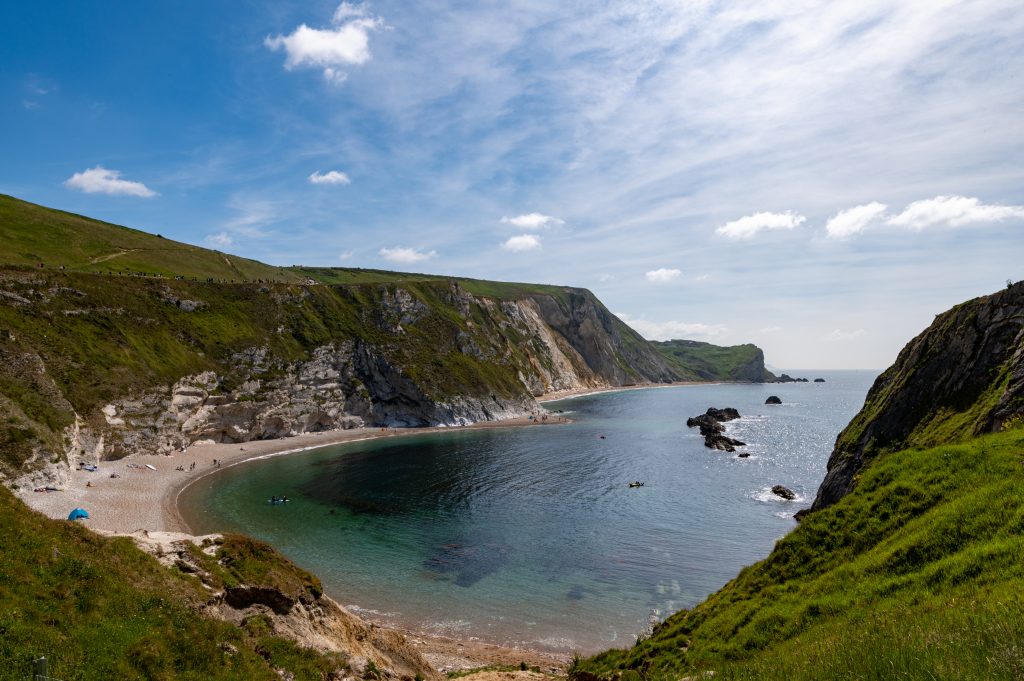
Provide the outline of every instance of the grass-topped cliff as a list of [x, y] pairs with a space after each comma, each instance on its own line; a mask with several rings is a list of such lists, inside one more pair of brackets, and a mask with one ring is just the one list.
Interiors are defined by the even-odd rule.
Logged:
[[354, 269], [273, 267], [0, 195], [0, 461], [0, 469], [11, 475], [29, 461], [35, 467], [72, 456], [105, 456], [180, 446], [195, 440], [240, 441], [348, 426], [352, 423], [414, 425], [495, 419], [536, 408], [532, 398], [547, 391], [727, 377], [732, 368], [711, 345], [705, 349], [722, 376], [665, 357], [584, 289]]
[[682, 373], [692, 376], [692, 380], [725, 380], [749, 382], [758, 382], [775, 380], [775, 376], [765, 369], [763, 350], [752, 344], [724, 347], [698, 341], [686, 340], [671, 340], [662, 342], [652, 342], [653, 347]]
[[838, 439], [824, 491], [843, 470], [842, 493], [832, 495], [777, 544], [768, 558], [750, 567], [697, 607], [675, 614], [629, 650], [612, 650], [574, 665], [575, 678], [676, 679], [714, 670], [715, 678], [809, 680], [850, 679], [1024, 679], [1024, 445], [1024, 286], [1019, 284], [993, 295], [967, 302], [942, 315], [904, 349], [896, 363], [876, 381], [861, 412]]

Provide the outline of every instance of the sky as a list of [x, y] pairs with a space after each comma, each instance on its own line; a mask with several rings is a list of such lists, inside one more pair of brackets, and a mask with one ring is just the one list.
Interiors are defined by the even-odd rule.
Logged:
[[11, 4], [0, 31], [0, 193], [276, 264], [364, 267], [587, 287], [647, 339], [688, 338], [722, 344], [757, 343], [775, 368], [881, 368], [944, 309], [1024, 277], [1024, 13], [1017, 0], [696, 1], [542, 2], [538, 0], [385, 2], [207, 2], [71, 2]]

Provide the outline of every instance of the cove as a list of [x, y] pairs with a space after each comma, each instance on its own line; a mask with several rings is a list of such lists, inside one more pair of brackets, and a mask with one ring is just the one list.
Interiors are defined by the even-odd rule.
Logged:
[[[870, 372], [797, 373], [825, 377], [826, 383], [703, 385], [606, 393], [547, 403], [547, 410], [562, 410], [574, 420], [572, 424], [449, 432], [346, 444], [238, 465], [197, 481], [179, 499], [180, 511], [194, 532], [237, 531], [268, 541], [302, 566], [321, 576], [328, 594], [374, 621], [421, 631], [539, 649], [592, 651], [629, 644], [651, 621], [697, 603], [766, 553], [794, 524], [791, 514], [811, 502], [837, 434], [858, 410], [875, 375]], [[744, 417], [728, 424], [728, 434], [748, 443], [749, 459], [707, 449], [696, 429], [687, 429], [685, 420], [713, 406], [735, 406]], [[792, 488], [799, 496], [791, 503], [769, 493], [776, 483]], [[270, 506], [268, 498], [287, 494], [290, 503]], [[783, 398], [780, 407], [763, 404], [772, 393]], [[629, 489], [631, 480], [645, 481], [643, 488]]]

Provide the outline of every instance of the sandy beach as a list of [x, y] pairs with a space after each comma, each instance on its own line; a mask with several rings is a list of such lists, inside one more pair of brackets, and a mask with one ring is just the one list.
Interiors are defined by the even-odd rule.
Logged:
[[[98, 462], [98, 471], [72, 470], [70, 484], [60, 491], [49, 492], [20, 491], [19, 495], [30, 507], [52, 518], [65, 519], [73, 508], [86, 508], [91, 518], [83, 522], [92, 529], [116, 533], [132, 533], [137, 531], [193, 533], [178, 513], [177, 500], [180, 492], [195, 481], [218, 470], [273, 456], [280, 456], [336, 444], [383, 438], [394, 438], [452, 431], [452, 427], [397, 428], [367, 428], [309, 433], [282, 439], [255, 441], [238, 444], [197, 444], [172, 456], [134, 455], [115, 461]], [[565, 668], [569, 655], [494, 645], [470, 638], [461, 640], [419, 633], [412, 628], [400, 628], [412, 644], [418, 648], [437, 669], [444, 671], [467, 669], [496, 664], [517, 666], [521, 661], [553, 673]], [[458, 429], [521, 427], [545, 427], [569, 421], [554, 414], [543, 420], [526, 417], [464, 426]]]
[[[60, 491], [50, 492], [19, 491], [19, 496], [32, 508], [52, 518], [63, 519], [74, 508], [83, 507], [91, 514], [86, 526], [111, 532], [130, 533], [139, 530], [192, 533], [177, 510], [177, 498], [181, 491], [197, 480], [218, 470], [273, 456], [280, 456], [336, 444], [383, 438], [394, 438], [452, 431], [453, 427], [424, 427], [420, 428], [361, 428], [301, 434], [293, 437], [231, 444], [195, 444], [171, 456], [136, 454], [114, 461], [100, 461], [95, 472], [80, 469], [72, 470], [70, 483]], [[556, 416], [550, 416], [545, 420], [533, 420], [527, 417], [474, 424], [456, 428], [461, 430], [472, 429], [555, 425], [566, 421]]]

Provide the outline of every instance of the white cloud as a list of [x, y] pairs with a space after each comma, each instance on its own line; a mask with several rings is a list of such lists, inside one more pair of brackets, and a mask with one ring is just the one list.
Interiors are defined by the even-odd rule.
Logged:
[[535, 212], [512, 217], [503, 217], [501, 220], [502, 223], [508, 224], [520, 229], [529, 230], [534, 230], [563, 225], [565, 220]]
[[910, 204], [899, 214], [889, 219], [888, 224], [917, 231], [932, 227], [940, 226], [959, 227], [977, 223], [992, 223], [1014, 218], [1024, 219], [1024, 206], [1007, 206], [984, 204], [978, 199], [961, 196], [937, 196], [933, 198], [916, 201]]
[[775, 325], [777, 326], [770, 326], [759, 329], [759, 333], [765, 334], [776, 333], [782, 331], [783, 327]]
[[865, 329], [860, 328], [855, 330], [849, 330], [835, 329], [824, 337], [825, 339], [831, 341], [845, 341], [857, 339], [865, 335], [866, 333]]
[[541, 241], [538, 236], [531, 234], [522, 235], [511, 237], [502, 244], [503, 249], [514, 252], [519, 252], [538, 249], [541, 248]]
[[381, 248], [378, 255], [391, 262], [406, 264], [410, 264], [424, 261], [436, 257], [436, 251], [423, 252], [412, 248], [397, 247], [395, 248]]
[[701, 323], [692, 323], [676, 321], [655, 322], [644, 319], [636, 319], [625, 313], [616, 313], [616, 316], [647, 339], [660, 341], [676, 339], [711, 338], [720, 335], [726, 331], [726, 327], [722, 325], [712, 325]]
[[150, 189], [140, 182], [130, 181], [121, 179], [121, 172], [97, 166], [75, 174], [63, 183], [68, 187], [87, 193], [100, 193], [114, 195], [126, 195], [146, 198], [156, 196], [157, 192]]
[[335, 170], [330, 171], [322, 174], [318, 171], [313, 172], [308, 178], [308, 181], [313, 184], [338, 185], [347, 185], [351, 183], [349, 176], [343, 172]]
[[715, 232], [731, 239], [750, 239], [762, 230], [775, 230], [780, 229], [791, 230], [804, 222], [806, 218], [791, 211], [783, 213], [761, 212], [746, 216], [727, 223], [717, 228]]
[[363, 64], [371, 58], [369, 47], [369, 32], [383, 26], [383, 20], [368, 15], [365, 8], [344, 2], [335, 10], [332, 20], [332, 27], [319, 29], [310, 27], [303, 23], [287, 36], [281, 35], [266, 38], [264, 44], [273, 51], [284, 49], [286, 53], [285, 68], [289, 70], [304, 66], [322, 68], [325, 79], [334, 84], [342, 83], [348, 75], [341, 67]]
[[679, 269], [671, 268], [660, 268], [651, 271], [647, 271], [645, 275], [647, 281], [657, 283], [665, 283], [673, 281], [679, 278], [682, 274]]
[[233, 237], [226, 232], [220, 232], [220, 233], [209, 235], [204, 239], [206, 243], [216, 248], [227, 248], [233, 245], [234, 241]]
[[354, 256], [354, 251], [349, 250], [340, 253], [338, 257], [340, 262], [345, 262], [351, 260]]
[[856, 206], [839, 212], [826, 223], [826, 231], [829, 238], [842, 239], [860, 233], [872, 224], [881, 220], [887, 208], [885, 204], [877, 202]]

